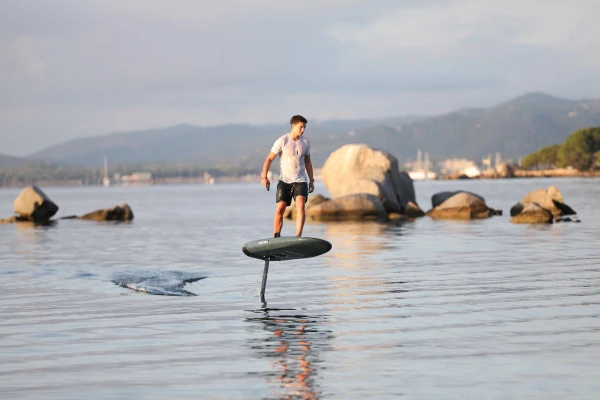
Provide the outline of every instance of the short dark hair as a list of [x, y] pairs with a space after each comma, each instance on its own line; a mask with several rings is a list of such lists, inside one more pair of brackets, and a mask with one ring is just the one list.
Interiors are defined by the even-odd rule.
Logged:
[[301, 115], [293, 115], [290, 120], [290, 124], [293, 125], [297, 123], [301, 122], [306, 124], [307, 122], [306, 118], [305, 118]]

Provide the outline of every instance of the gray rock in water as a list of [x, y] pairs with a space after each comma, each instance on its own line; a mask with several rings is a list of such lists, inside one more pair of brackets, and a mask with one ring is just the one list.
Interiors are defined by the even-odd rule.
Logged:
[[377, 197], [372, 195], [371, 194], [353, 194], [330, 200], [323, 201], [306, 208], [306, 216], [307, 220], [317, 220], [321, 221], [334, 220], [352, 220], [387, 219], [388, 214]]
[[576, 213], [571, 207], [564, 203], [563, 197], [562, 195], [556, 186], [550, 186], [546, 189], [541, 189], [532, 191], [522, 198], [520, 202], [511, 207], [510, 214], [514, 217], [524, 212], [530, 204], [535, 204], [549, 211], [553, 214], [554, 218], [558, 218], [567, 215], [575, 215]]
[[[305, 204], [305, 210], [315, 205], [325, 201], [329, 201], [330, 199], [325, 197], [321, 194], [313, 194], [309, 196], [307, 201]], [[284, 213], [284, 218], [295, 219], [296, 215], [296, 204], [294, 200], [293, 200], [290, 206], [287, 207]]]
[[513, 216], [510, 220], [511, 223], [520, 224], [549, 224], [553, 223], [554, 216], [553, 216], [552, 212], [544, 208], [537, 203], [533, 202], [524, 206], [519, 213]]
[[128, 204], [123, 203], [116, 206], [109, 208], [97, 210], [94, 211], [79, 217], [77, 217], [78, 219], [100, 221], [128, 221], [133, 220], [134, 216], [132, 211]]
[[450, 219], [465, 220], [489, 218], [494, 215], [501, 215], [501, 211], [497, 211], [488, 207], [485, 203], [483, 197], [468, 192], [460, 191], [448, 197], [451, 192], [443, 192], [432, 196], [432, 204], [437, 204], [441, 199], [446, 199], [425, 214], [432, 218], [437, 219]]
[[35, 185], [24, 188], [13, 202], [14, 212], [20, 216], [24, 220], [42, 223], [47, 222], [51, 217], [55, 215], [59, 208], [55, 203], [51, 201], [41, 189]]
[[450, 198], [454, 196], [459, 193], [467, 193], [478, 198], [483, 202], [485, 203], [485, 199], [481, 196], [471, 192], [465, 191], [447, 191], [445, 192], [440, 192], [433, 195], [431, 199], [432, 203], [432, 208], [434, 208], [440, 205]]
[[417, 204], [412, 202], [413, 201], [408, 201], [401, 214], [409, 218], [415, 218], [424, 216], [425, 214], [419, 207]]
[[522, 212], [524, 208], [524, 206], [521, 202], [518, 203], [511, 207], [510, 212], [511, 217], [514, 216], [515, 216]]

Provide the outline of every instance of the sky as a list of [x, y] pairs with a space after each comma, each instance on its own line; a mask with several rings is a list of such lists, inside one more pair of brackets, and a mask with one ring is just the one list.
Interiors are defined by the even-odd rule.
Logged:
[[416, 0], [87, 0], [0, 0], [0, 154], [25, 156], [55, 144], [82, 137], [186, 123], [205, 126], [232, 123], [286, 123], [291, 115], [302, 114], [311, 121], [401, 116], [409, 114], [439, 114], [465, 107], [490, 107], [529, 92], [542, 92], [569, 99], [600, 98], [600, 3], [593, 0], [420, 1]]

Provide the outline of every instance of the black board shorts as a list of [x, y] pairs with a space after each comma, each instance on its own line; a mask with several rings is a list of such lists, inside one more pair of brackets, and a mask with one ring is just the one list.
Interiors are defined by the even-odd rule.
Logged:
[[308, 185], [306, 182], [302, 182], [286, 183], [282, 181], [279, 181], [277, 187], [276, 200], [276, 204], [282, 201], [286, 202], [287, 206], [291, 205], [292, 198], [295, 200], [297, 196], [302, 196], [306, 198], [308, 197]]

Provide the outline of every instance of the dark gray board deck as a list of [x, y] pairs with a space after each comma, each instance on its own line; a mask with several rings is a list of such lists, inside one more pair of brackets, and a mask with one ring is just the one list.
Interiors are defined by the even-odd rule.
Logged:
[[307, 237], [299, 237], [292, 236], [288, 237], [270, 238], [255, 240], [244, 244], [242, 250], [247, 256], [264, 260], [268, 259], [271, 261], [280, 261], [289, 260], [319, 256], [329, 251], [332, 247], [331, 243], [322, 239]]

